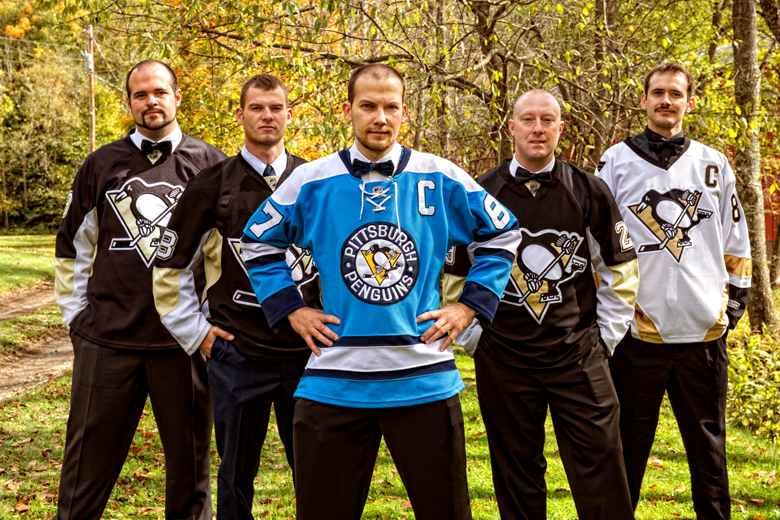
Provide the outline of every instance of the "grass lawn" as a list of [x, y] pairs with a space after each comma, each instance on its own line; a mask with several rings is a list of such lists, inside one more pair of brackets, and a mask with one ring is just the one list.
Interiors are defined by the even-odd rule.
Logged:
[[54, 280], [54, 255], [55, 235], [27, 235], [25, 236], [0, 236], [0, 294], [28, 285], [34, 284], [44, 280]]
[[31, 314], [8, 320], [0, 323], [0, 355], [19, 350], [30, 343], [48, 338], [57, 331], [65, 331], [66, 327], [62, 322], [62, 317], [56, 305], [38, 310]]
[[[60, 465], [64, 444], [71, 378], [65, 377], [0, 407], [0, 519], [51, 518], [55, 511]], [[730, 466], [731, 494], [738, 501], [733, 502], [733, 519], [780, 519], [780, 481], [775, 473], [780, 454], [777, 447], [746, 432], [731, 428], [727, 448]], [[164, 494], [164, 462], [159, 438], [150, 407], [147, 407], [129, 456], [103, 518], [163, 518]], [[669, 405], [665, 402], [637, 516], [641, 520], [694, 518], [685, 453]], [[499, 518], [493, 492], [487, 440], [478, 407], [472, 360], [460, 352], [457, 361], [468, 387], [461, 395], [466, 426], [469, 486], [475, 520]], [[256, 485], [254, 514], [260, 518], [283, 519], [294, 518], [295, 508], [292, 480], [276, 430], [273, 425], [268, 436]], [[363, 519], [414, 519], [404, 487], [387, 448], [382, 445]], [[576, 513], [549, 420], [545, 452], [548, 462], [548, 518], [575, 520]], [[212, 476], [215, 493], [218, 459], [214, 450]]]

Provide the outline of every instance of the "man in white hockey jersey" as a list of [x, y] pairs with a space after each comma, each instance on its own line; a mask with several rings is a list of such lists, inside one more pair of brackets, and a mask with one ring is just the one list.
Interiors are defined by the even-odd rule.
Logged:
[[688, 457], [694, 506], [698, 518], [717, 519], [731, 518], [725, 443], [725, 416], [728, 364], [726, 342], [727, 330], [734, 328], [744, 311], [751, 279], [751, 257], [745, 217], [735, 190], [735, 176], [725, 155], [683, 136], [682, 120], [695, 106], [693, 77], [683, 66], [667, 63], [656, 67], [646, 76], [641, 104], [649, 116], [646, 131], [606, 150], [596, 172], [612, 190], [637, 251], [641, 280], [631, 332], [618, 347], [609, 365], [621, 405], [621, 435], [632, 503], [637, 507], [641, 485], [656, 429], [661, 402], [666, 391], [676, 417]]
[[[449, 343], [477, 315], [490, 323], [510, 274], [511, 263], [520, 238], [514, 217], [465, 172], [445, 159], [405, 148], [396, 142], [406, 115], [403, 77], [390, 66], [375, 64], [356, 69], [350, 78], [344, 112], [355, 133], [356, 143], [351, 147], [299, 167], [252, 216], [241, 240], [249, 277], [271, 327], [286, 317], [313, 351], [295, 394], [294, 435], [297, 520], [359, 520], [368, 494], [380, 440], [383, 436], [402, 477], [417, 520], [470, 520], [463, 420], [458, 394], [464, 388]], [[449, 247], [476, 241], [475, 259], [459, 302], [439, 310], [438, 279]], [[283, 254], [291, 242], [310, 251], [320, 272], [324, 312], [308, 308], [296, 290]]]

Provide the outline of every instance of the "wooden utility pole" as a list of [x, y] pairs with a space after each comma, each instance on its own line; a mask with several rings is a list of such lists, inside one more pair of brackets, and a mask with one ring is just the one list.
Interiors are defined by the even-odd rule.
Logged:
[[89, 90], [89, 110], [90, 122], [89, 133], [90, 153], [94, 152], [96, 147], [95, 140], [95, 110], [94, 87], [94, 61], [93, 46], [94, 42], [93, 33], [93, 26], [89, 25], [87, 29], [88, 39], [88, 52], [85, 58], [85, 60], [88, 72]]

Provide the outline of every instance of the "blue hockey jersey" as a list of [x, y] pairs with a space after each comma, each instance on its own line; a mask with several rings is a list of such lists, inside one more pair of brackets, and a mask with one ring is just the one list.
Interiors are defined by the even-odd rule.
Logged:
[[464, 389], [451, 348], [439, 353], [443, 338], [427, 346], [419, 337], [433, 324], [433, 320], [417, 324], [416, 317], [439, 307], [439, 277], [447, 252], [451, 246], [476, 242], [475, 262], [469, 272], [460, 301], [477, 311], [482, 320], [491, 321], [508, 279], [520, 237], [515, 217], [482, 188], [467, 173], [445, 159], [395, 146], [388, 156], [395, 167], [393, 176], [385, 177], [376, 172], [353, 174], [351, 157], [362, 156], [355, 146], [299, 167], [281, 187], [255, 212], [244, 230], [242, 246], [250, 280], [271, 326], [304, 304], [296, 288], [283, 252], [292, 243], [310, 251], [320, 272], [324, 312], [339, 317], [340, 325], [329, 325], [340, 338], [331, 348], [320, 344], [321, 356], [311, 355], [295, 396], [325, 403], [355, 408], [377, 408], [415, 405], [449, 398]]

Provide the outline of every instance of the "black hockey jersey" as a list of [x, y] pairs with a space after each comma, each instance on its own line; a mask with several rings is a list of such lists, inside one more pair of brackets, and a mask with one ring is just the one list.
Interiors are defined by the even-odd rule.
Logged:
[[[549, 186], [533, 181], [517, 185], [507, 162], [479, 177], [477, 182], [516, 216], [522, 236], [509, 280], [492, 324], [482, 324], [486, 336], [480, 343], [490, 354], [506, 364], [527, 368], [548, 368], [566, 365], [579, 359], [601, 338], [610, 353], [624, 336], [631, 320], [639, 282], [636, 255], [619, 211], [606, 185], [598, 178], [562, 161], [556, 160]], [[444, 278], [461, 275], [467, 250], [461, 246], [451, 253], [455, 256], [445, 265]]]
[[171, 349], [179, 346], [162, 324], [155, 310], [152, 291], [152, 266], [164, 230], [189, 180], [204, 168], [222, 160], [226, 156], [220, 150], [191, 136], [183, 135], [182, 140], [170, 156], [164, 156], [153, 165], [128, 136], [102, 147], [88, 157], [76, 175], [57, 235], [55, 255], [55, 293], [65, 324], [82, 336], [99, 345], [132, 349]]
[[[154, 288], [155, 302], [163, 323], [189, 354], [195, 353], [213, 324], [235, 335], [233, 345], [248, 359], [272, 362], [305, 361], [311, 352], [286, 319], [271, 329], [250, 283], [239, 240], [246, 223], [259, 206], [272, 194], [277, 178], [264, 178], [239, 154], [203, 171], [191, 182], [181, 200], [180, 209], [174, 213], [163, 238], [164, 247], [159, 249], [154, 271]], [[311, 256], [307, 250], [291, 247], [285, 253], [299, 291], [309, 307], [321, 308], [319, 277]], [[206, 287], [202, 303], [198, 301], [192, 282], [191, 264], [202, 256], [206, 273]], [[278, 180], [281, 185], [295, 168], [306, 161], [287, 153], [287, 169]]]

